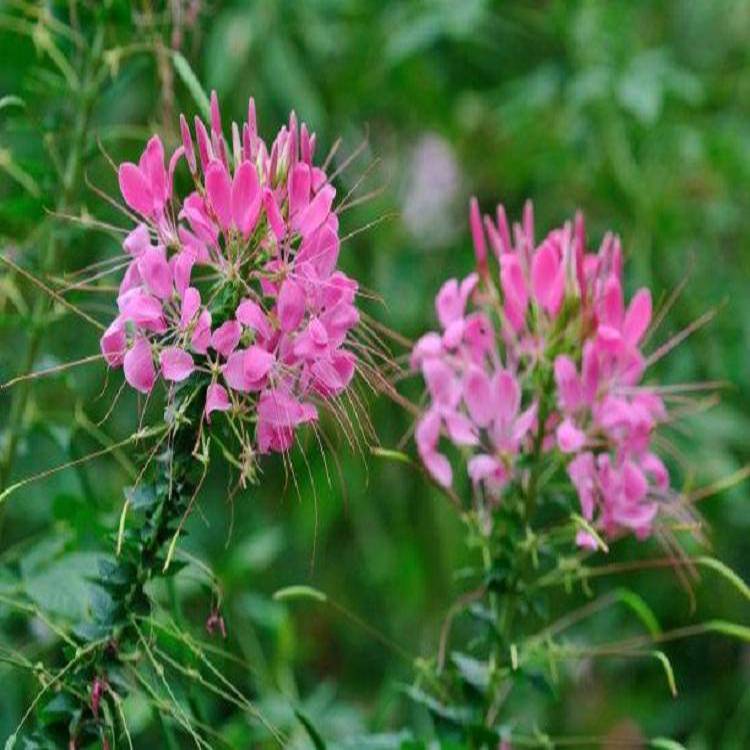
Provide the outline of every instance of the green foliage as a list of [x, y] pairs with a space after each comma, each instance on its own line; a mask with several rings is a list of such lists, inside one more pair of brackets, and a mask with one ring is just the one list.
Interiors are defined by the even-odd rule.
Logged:
[[[410, 464], [409, 414], [384, 398], [370, 404], [382, 445], [369, 465], [337, 437], [324, 462], [312, 436], [294, 460], [295, 479], [271, 462], [256, 489], [229, 499], [225, 472], [210, 472], [162, 579], [181, 508], [163, 512], [167, 491], [157, 477], [137, 480], [145, 445], [122, 441], [141, 426], [139, 405], [99, 363], [91, 362], [0, 391], [0, 739], [18, 747], [65, 747], [73, 727], [92, 746], [101, 745], [101, 727], [116, 728], [120, 748], [127, 725], [135, 747], [194, 747], [190, 725], [216, 747], [274, 747], [280, 731], [288, 748], [312, 748], [316, 740], [294, 712], [299, 710], [331, 748], [459, 748], [462, 731], [477, 745], [488, 740], [477, 717], [494, 669], [512, 684], [525, 732], [500, 713], [496, 730], [522, 747], [551, 747], [556, 737], [633, 738], [633, 723], [653, 747], [728, 748], [750, 745], [750, 699], [743, 664], [747, 646], [750, 511], [742, 485], [700, 502], [713, 548], [688, 547], [695, 567], [679, 578], [666, 566], [639, 569], [637, 560], [664, 558], [657, 544], [620, 543], [587, 559], [554, 557], [507, 508], [485, 570], [478, 533], [464, 549], [465, 523]], [[583, 207], [594, 239], [610, 227], [622, 233], [635, 285], [648, 282], [664, 301], [689, 274], [686, 287], [651, 343], [654, 349], [710, 307], [725, 304], [707, 330], [698, 332], [657, 365], [661, 382], [717, 380], [732, 384], [710, 412], [700, 400], [676, 406], [695, 413], [669, 435], [670, 468], [689, 492], [748, 463], [750, 297], [748, 119], [750, 115], [748, 0], [649, 2], [383, 2], [379, 0], [212, 2], [189, 24], [189, 2], [0, 3], [0, 254], [57, 290], [77, 281], [74, 272], [118, 255], [126, 219], [96, 191], [117, 197], [117, 181], [107, 160], [134, 159], [151, 131], [175, 146], [177, 114], [206, 110], [205, 91], [217, 88], [228, 119], [239, 119], [253, 94], [267, 134], [294, 108], [317, 129], [322, 153], [343, 135], [337, 166], [368, 133], [366, 152], [340, 175], [339, 194], [346, 195], [373, 158], [382, 160], [355, 196], [383, 185], [383, 192], [341, 216], [347, 233], [392, 212], [399, 215], [343, 242], [344, 267], [388, 303], [365, 302], [369, 314], [413, 339], [433, 323], [433, 293], [447, 275], [465, 273], [472, 262], [464, 209], [470, 191], [487, 207], [501, 199], [515, 212], [527, 196], [534, 197], [539, 224], [552, 225]], [[5, 262], [0, 265], [0, 383], [96, 353], [98, 330]], [[497, 633], [489, 593], [518, 601], [514, 628], [541, 627], [550, 617], [606, 599], [610, 604], [563, 634], [528, 645]], [[442, 194], [440, 175], [426, 174], [432, 203], [419, 202], [420, 147], [433, 143], [455, 161], [455, 184]], [[63, 298], [98, 321], [112, 313], [112, 274]], [[472, 600], [455, 619], [439, 676], [456, 694], [453, 703], [438, 695], [436, 660], [446, 614], [461, 596], [487, 586], [487, 601]], [[581, 655], [617, 632], [638, 640], [638, 659]], [[105, 664], [111, 687], [98, 723], [89, 710], [92, 679]], [[406, 659], [330, 604], [340, 602], [413, 658]], [[204, 622], [220, 602], [230, 637], [204, 635]], [[651, 642], [686, 624], [702, 628], [701, 637]], [[100, 456], [33, 482], [25, 479], [100, 451]], [[115, 630], [129, 645], [112, 657], [106, 646]], [[139, 631], [165, 672], [166, 687], [140, 641]], [[671, 673], [680, 695], [672, 702], [664, 686]], [[37, 695], [36, 723], [20, 720]], [[130, 669], [136, 655], [142, 683]], [[417, 402], [413, 384], [401, 391]], [[533, 570], [545, 585], [530, 586]]]

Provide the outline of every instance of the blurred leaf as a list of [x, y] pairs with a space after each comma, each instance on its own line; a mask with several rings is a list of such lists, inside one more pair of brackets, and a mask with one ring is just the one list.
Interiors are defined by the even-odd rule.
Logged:
[[652, 636], [658, 636], [661, 632], [661, 628], [654, 612], [640, 595], [630, 589], [624, 588], [618, 588], [614, 594], [618, 600], [630, 608], [636, 615]]
[[326, 750], [326, 745], [320, 734], [306, 715], [300, 709], [295, 709], [295, 714], [310, 738], [316, 750]]
[[24, 575], [23, 582], [25, 591], [31, 600], [47, 613], [61, 616], [70, 620], [79, 620], [84, 617], [87, 605], [91, 597], [91, 587], [88, 581], [88, 576], [95, 569], [100, 556], [94, 553], [74, 552], [57, 558], [47, 567], [38, 566], [30, 573]]
[[192, 96], [203, 118], [207, 120], [210, 118], [210, 102], [197, 77], [185, 57], [178, 51], [174, 50], [172, 53], [174, 68]]

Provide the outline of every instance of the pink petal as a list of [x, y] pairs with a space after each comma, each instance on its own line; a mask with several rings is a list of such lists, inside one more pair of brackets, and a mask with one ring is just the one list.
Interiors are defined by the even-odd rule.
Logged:
[[273, 353], [267, 351], [256, 345], [252, 345], [245, 351], [243, 362], [243, 371], [247, 380], [255, 386], [257, 386], [262, 383], [275, 364], [275, 357]]
[[215, 160], [209, 164], [205, 178], [206, 190], [210, 204], [223, 230], [229, 230], [232, 225], [232, 184], [227, 170], [222, 162]]
[[286, 230], [284, 221], [273, 193], [269, 188], [265, 188], [263, 192], [263, 202], [268, 220], [272, 230], [277, 240], [281, 240], [285, 236]]
[[526, 310], [528, 302], [528, 295], [523, 270], [516, 254], [506, 254], [501, 257], [501, 284], [505, 305], [505, 313], [514, 329], [518, 331], [524, 326]]
[[597, 540], [589, 533], [580, 529], [576, 535], [575, 540], [577, 547], [594, 551], [599, 547]]
[[135, 325], [162, 334], [166, 329], [166, 324], [163, 316], [162, 303], [154, 297], [145, 293], [139, 288], [134, 288], [118, 298], [118, 305], [123, 319], [132, 321]]
[[199, 316], [191, 338], [191, 347], [198, 353], [205, 354], [210, 343], [211, 337], [211, 321], [212, 323], [211, 313], [207, 310], [203, 310]]
[[477, 264], [479, 268], [486, 268], [487, 262], [487, 249], [486, 238], [483, 230], [482, 221], [479, 204], [475, 196], [470, 199], [470, 227], [475, 253]]
[[235, 312], [236, 319], [245, 326], [257, 332], [264, 338], [270, 338], [272, 331], [266, 315], [263, 311], [259, 304], [249, 299], [245, 299], [240, 303]]
[[122, 196], [130, 208], [145, 216], [150, 217], [154, 210], [154, 197], [146, 177], [136, 165], [130, 162], [126, 162], [120, 165], [118, 172], [118, 180]]
[[538, 405], [535, 401], [525, 410], [520, 414], [513, 425], [512, 436], [513, 441], [517, 444], [523, 441], [535, 425], [537, 418]]
[[138, 260], [138, 267], [141, 276], [153, 294], [161, 299], [168, 299], [172, 293], [172, 274], [163, 246], [149, 248], [142, 253]]
[[215, 383], [208, 386], [206, 393], [206, 400], [204, 413], [209, 424], [211, 420], [210, 416], [212, 412], [217, 411], [225, 412], [231, 409], [231, 403], [227, 392], [225, 388], [219, 384]]
[[426, 469], [438, 484], [446, 488], [450, 487], [452, 483], [452, 468], [447, 458], [443, 455], [437, 452], [433, 452], [421, 456]]
[[215, 90], [212, 90], [210, 98], [210, 114], [211, 130], [218, 135], [221, 135], [222, 129], [220, 113], [217, 94]]
[[310, 194], [311, 180], [310, 169], [308, 165], [303, 163], [298, 163], [292, 169], [288, 184], [289, 216], [292, 217], [302, 212], [308, 205], [310, 201]]
[[282, 285], [279, 294], [277, 306], [277, 313], [282, 330], [287, 332], [296, 329], [302, 321], [305, 311], [305, 295], [300, 285], [291, 279], [286, 279]]
[[448, 435], [452, 442], [457, 445], [477, 445], [479, 442], [475, 426], [469, 418], [458, 412], [452, 412], [445, 415], [444, 418]]
[[492, 420], [495, 415], [495, 402], [489, 377], [483, 370], [477, 367], [472, 367], [464, 379], [463, 390], [464, 399], [472, 419], [481, 427], [486, 427]]
[[189, 286], [193, 267], [196, 261], [196, 255], [190, 250], [183, 250], [172, 257], [172, 271], [174, 279], [174, 286], [179, 296], [182, 297]]
[[194, 370], [194, 364], [193, 359], [189, 353], [178, 347], [167, 347], [161, 351], [159, 356], [163, 378], [176, 382], [180, 382], [188, 378]]
[[150, 236], [148, 228], [145, 224], [141, 223], [128, 234], [123, 242], [123, 247], [131, 256], [136, 257], [140, 256], [145, 250], [151, 246], [150, 240]]
[[102, 336], [100, 340], [100, 348], [105, 360], [110, 367], [117, 367], [122, 365], [125, 352], [126, 352], [126, 336], [122, 320], [118, 317], [111, 323]]
[[667, 491], [669, 484], [669, 474], [664, 464], [659, 457], [652, 453], [648, 453], [641, 461], [642, 468], [661, 491]]
[[180, 325], [182, 329], [187, 328], [193, 320], [200, 307], [201, 299], [199, 291], [193, 287], [188, 287], [183, 294], [181, 306], [181, 310]]
[[255, 227], [261, 207], [261, 191], [256, 168], [248, 161], [244, 161], [236, 170], [232, 187], [232, 213], [235, 226], [247, 238]]
[[183, 114], [180, 114], [179, 120], [180, 122], [180, 129], [184, 152], [191, 174], [195, 174], [196, 170], [196, 161], [194, 148], [189, 126]]
[[558, 427], [556, 433], [558, 446], [563, 453], [574, 453], [579, 451], [584, 445], [586, 441], [586, 436], [581, 430], [577, 428], [571, 420], [565, 419]]
[[534, 295], [541, 307], [553, 317], [557, 315], [560, 309], [564, 292], [564, 277], [562, 265], [557, 251], [552, 242], [546, 241], [535, 254], [532, 264], [531, 278]]
[[325, 185], [315, 196], [307, 207], [293, 222], [293, 226], [300, 234], [304, 239], [308, 236], [320, 226], [331, 212], [331, 208], [336, 192], [332, 185]]
[[451, 279], [443, 284], [437, 295], [435, 304], [438, 318], [443, 328], [447, 328], [452, 322], [463, 317], [465, 304], [461, 297], [457, 279]]
[[128, 383], [137, 390], [144, 393], [150, 392], [155, 381], [156, 375], [152, 357], [151, 346], [146, 338], [138, 338], [133, 346], [125, 355], [123, 364], [125, 377]]
[[516, 416], [520, 408], [520, 404], [521, 396], [520, 387], [515, 377], [508, 370], [499, 370], [495, 377], [494, 382], [496, 411], [496, 415], [502, 423], [509, 424]]
[[640, 341], [647, 329], [650, 323], [652, 314], [652, 303], [650, 291], [644, 288], [636, 292], [628, 308], [623, 325], [623, 335], [627, 343], [635, 347]]
[[488, 484], [495, 487], [499, 487], [507, 481], [508, 476], [508, 472], [504, 465], [495, 457], [485, 454], [480, 454], [471, 458], [468, 463], [467, 468], [469, 476], [475, 485], [482, 481], [488, 481]]
[[153, 197], [154, 209], [159, 213], [167, 200], [167, 173], [164, 163], [164, 149], [160, 137], [154, 134], [149, 141], [139, 163], [139, 167], [149, 183], [151, 193]]
[[442, 352], [442, 337], [433, 331], [422, 336], [416, 343], [412, 351], [410, 361], [410, 365], [413, 370], [418, 369], [426, 358], [439, 356]]
[[246, 375], [244, 367], [245, 350], [236, 350], [228, 358], [226, 363], [222, 368], [222, 373], [228, 386], [234, 390], [242, 392], [249, 392], [252, 387], [252, 383]]
[[597, 310], [599, 318], [599, 323], [613, 328], [619, 330], [623, 322], [624, 308], [622, 288], [618, 278], [614, 276], [610, 276], [605, 285], [604, 291]]
[[229, 320], [218, 327], [213, 333], [211, 337], [211, 347], [223, 356], [227, 357], [235, 350], [239, 342], [241, 336], [242, 330], [240, 323], [235, 320]]
[[581, 404], [583, 399], [582, 386], [576, 367], [572, 360], [568, 357], [564, 355], [560, 355], [555, 359], [554, 366], [555, 379], [558, 393], [558, 401], [560, 406], [564, 411], [569, 412], [576, 410]]
[[196, 116], [194, 120], [198, 149], [202, 167], [205, 172], [209, 164], [214, 157], [209, 135], [203, 122]]
[[437, 446], [440, 437], [441, 419], [439, 412], [435, 410], [430, 410], [418, 421], [415, 431], [415, 440], [419, 454], [424, 455], [434, 451]]
[[422, 363], [422, 371], [430, 394], [435, 403], [442, 408], [452, 410], [458, 403], [461, 397], [461, 384], [452, 368], [442, 360], [434, 358], [429, 358]]
[[306, 413], [299, 401], [290, 394], [282, 390], [276, 389], [264, 391], [261, 396], [258, 403], [258, 415], [260, 419], [276, 428], [292, 428], [303, 422], [308, 421]]

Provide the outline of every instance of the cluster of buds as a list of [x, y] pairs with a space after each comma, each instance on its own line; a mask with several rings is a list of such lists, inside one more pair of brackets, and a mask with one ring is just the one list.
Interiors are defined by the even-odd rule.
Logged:
[[[160, 375], [169, 385], [191, 379], [205, 391], [204, 419], [210, 422], [213, 412], [227, 412], [230, 419], [255, 422], [255, 444], [260, 453], [290, 449], [297, 426], [317, 419], [316, 402], [340, 395], [352, 380], [356, 359], [346, 346], [349, 330], [359, 321], [355, 301], [357, 283], [336, 269], [340, 246], [338, 217], [332, 206], [336, 193], [323, 169], [313, 165], [316, 137], [291, 114], [288, 126], [283, 126], [269, 149], [257, 132], [254, 101], [249, 102], [247, 123], [231, 126], [231, 144], [224, 138], [216, 94], [212, 93], [210, 127], [195, 117], [195, 141], [184, 116], [180, 119], [182, 142], [166, 163], [163, 145], [158, 136], [151, 137], [138, 163], [122, 163], [118, 173], [121, 194], [139, 222], [122, 243], [130, 260], [119, 288], [117, 316], [101, 338], [101, 350], [110, 367], [123, 366], [126, 381], [139, 392], [150, 393]], [[179, 163], [185, 162], [192, 178], [192, 190], [182, 199], [175, 195], [174, 176]]]
[[[436, 297], [436, 311], [442, 330], [424, 335], [412, 350], [412, 368], [421, 370], [429, 393], [429, 406], [416, 427], [416, 442], [423, 464], [437, 482], [447, 487], [453, 483], [452, 465], [439, 448], [442, 437], [469, 452], [466, 469], [476, 491], [496, 501], [513, 485], [529, 492], [542, 466], [563, 465], [580, 502], [581, 515], [588, 524], [577, 535], [577, 544], [594, 549], [598, 540], [585, 528], [596, 529], [608, 537], [630, 531], [640, 539], [650, 535], [660, 504], [670, 496], [668, 472], [651, 447], [654, 428], [667, 417], [658, 390], [641, 384], [647, 361], [640, 348], [653, 314], [649, 290], [639, 289], [626, 308], [623, 291], [621, 246], [618, 237], [607, 233], [597, 252], [588, 252], [582, 215], [549, 233], [538, 245], [534, 237], [533, 207], [527, 202], [522, 222], [510, 228], [503, 206], [498, 207], [496, 220], [481, 215], [475, 198], [470, 205], [470, 223], [478, 270], [462, 281], [446, 281]], [[491, 273], [489, 263], [490, 248], [499, 264], [499, 273]]]

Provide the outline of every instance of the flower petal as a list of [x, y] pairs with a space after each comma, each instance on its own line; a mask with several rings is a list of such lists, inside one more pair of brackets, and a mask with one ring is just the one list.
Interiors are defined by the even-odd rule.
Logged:
[[178, 347], [167, 347], [160, 352], [159, 358], [163, 377], [167, 380], [176, 382], [180, 382], [186, 379], [191, 375], [195, 368], [192, 356], [184, 350]]

